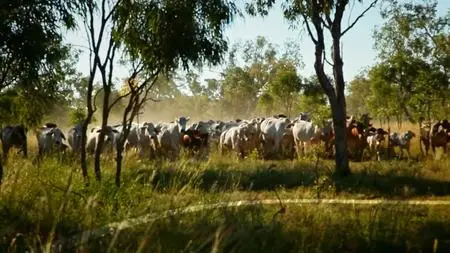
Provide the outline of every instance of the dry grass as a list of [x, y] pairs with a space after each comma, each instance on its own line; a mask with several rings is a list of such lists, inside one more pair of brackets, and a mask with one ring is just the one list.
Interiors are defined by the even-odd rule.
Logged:
[[[314, 158], [295, 161], [263, 161], [252, 157], [239, 161], [233, 156], [220, 156], [214, 153], [209, 160], [198, 161], [185, 157], [176, 162], [139, 160], [134, 154], [129, 154], [125, 162], [122, 188], [118, 189], [114, 187], [114, 159], [103, 159], [103, 179], [101, 183], [93, 182], [89, 188], [85, 188], [77, 165], [70, 156], [47, 158], [37, 167], [32, 161], [14, 157], [8, 162], [5, 180], [0, 189], [0, 250], [5, 252], [19, 246], [44, 252], [46, 245], [54, 240], [69, 237], [82, 231], [99, 227], [114, 221], [201, 203], [207, 204], [221, 201], [261, 199], [268, 198], [341, 198], [436, 199], [449, 199], [450, 191], [449, 160], [420, 162], [410, 161], [372, 162], [352, 163], [353, 174], [345, 179], [337, 179], [332, 176], [333, 161], [320, 160], [317, 167]], [[427, 251], [435, 237], [439, 240], [441, 249], [448, 249], [444, 241], [450, 238], [448, 210], [437, 207], [416, 208], [320, 207], [311, 206], [307, 208], [287, 206], [287, 210], [278, 214], [279, 208], [258, 206], [238, 209], [234, 208], [198, 213], [194, 215], [181, 215], [128, 230], [117, 238], [108, 235], [87, 245], [88, 252], [103, 251], [110, 247], [116, 252], [138, 252], [140, 248], [146, 252], [211, 251], [214, 247], [219, 251], [251, 252], [320, 251], [324, 252], [347, 251], [355, 252], [404, 251], [411, 247]], [[261, 242], [269, 240], [278, 242], [271, 246]]]
[[[213, 152], [207, 160], [198, 161], [185, 156], [176, 162], [140, 160], [136, 154], [129, 153], [124, 161], [123, 186], [118, 190], [114, 185], [114, 159], [106, 156], [102, 161], [103, 182], [92, 181], [89, 187], [85, 188], [77, 162], [71, 155], [47, 158], [38, 166], [33, 161], [36, 151], [36, 138], [29, 138], [30, 158], [25, 160], [12, 154], [6, 166], [4, 183], [0, 187], [0, 252], [31, 250], [41, 252], [50, 252], [46, 247], [56, 240], [69, 237], [82, 231], [99, 227], [114, 221], [201, 203], [206, 204], [222, 201], [283, 198], [434, 199], [450, 200], [450, 159], [418, 161], [414, 160], [351, 163], [352, 175], [344, 179], [333, 178], [333, 161], [319, 159], [318, 164], [314, 155], [296, 161], [263, 161], [253, 155], [241, 161], [232, 155], [221, 156]], [[438, 241], [437, 252], [449, 252], [450, 228], [448, 209], [440, 207], [387, 207], [289, 206], [285, 208], [257, 206], [256, 207], [234, 208], [180, 215], [129, 229], [117, 236], [105, 235], [102, 239], [91, 241], [86, 245], [83, 252], [105, 252], [108, 247], [113, 252], [285, 252], [432, 252], [433, 245]], [[401, 129], [391, 127], [392, 131], [405, 131], [410, 129], [418, 133], [418, 127], [404, 124]], [[413, 141], [413, 155], [419, 155], [418, 138]], [[63, 252], [71, 252], [73, 248]]]

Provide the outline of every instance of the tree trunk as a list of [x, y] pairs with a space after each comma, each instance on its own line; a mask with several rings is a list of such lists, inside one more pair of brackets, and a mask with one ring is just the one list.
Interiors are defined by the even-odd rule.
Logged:
[[123, 157], [123, 153], [124, 147], [123, 148], [124, 142], [123, 140], [122, 142], [122, 136], [119, 141], [117, 146], [116, 163], [116, 168], [115, 183], [117, 187], [120, 187], [121, 181], [121, 174]]
[[89, 184], [88, 168], [87, 161], [86, 145], [87, 143], [87, 129], [88, 125], [91, 121], [95, 110], [93, 106], [93, 95], [94, 89], [93, 84], [96, 71], [95, 65], [91, 71], [87, 88], [86, 100], [87, 106], [87, 113], [86, 117], [82, 123], [81, 121], [81, 126], [82, 130], [81, 139], [80, 162], [83, 178], [86, 186], [90, 185]]
[[342, 177], [346, 176], [350, 174], [348, 154], [347, 145], [347, 135], [346, 137], [347, 132], [345, 106], [342, 101], [336, 100], [331, 106], [333, 116], [333, 120], [335, 135], [335, 164], [336, 168], [335, 173], [338, 177]]
[[89, 180], [87, 166], [87, 156], [86, 152], [87, 136], [87, 128], [88, 124], [91, 120], [93, 112], [88, 109], [87, 117], [86, 118], [82, 123], [81, 128], [82, 126], [81, 145], [80, 156], [81, 162], [80, 160], [83, 178], [86, 186], [89, 185]]
[[0, 184], [1, 186], [3, 175], [3, 168], [1, 160], [0, 162]]
[[336, 24], [336, 20], [331, 29], [333, 40], [333, 73], [335, 81], [335, 90], [336, 94], [335, 101], [330, 101], [332, 108], [336, 139], [335, 147], [336, 149], [336, 156], [335, 160], [336, 166], [335, 175], [342, 177], [350, 174], [347, 145], [347, 139], [346, 132], [347, 128], [346, 119], [346, 105], [344, 89], [345, 91], [345, 83], [343, 73], [343, 62], [341, 56], [340, 43], [341, 33], [340, 22]]
[[133, 120], [134, 120], [135, 116], [138, 116], [139, 109], [142, 104], [139, 100], [139, 91], [131, 91], [130, 96], [127, 107], [125, 108], [122, 121], [122, 127], [123, 131], [121, 135], [117, 144], [116, 165], [116, 171], [115, 182], [117, 187], [120, 187], [122, 165], [123, 157], [124, 145], [130, 133], [131, 128]]
[[109, 114], [109, 99], [111, 91], [111, 89], [109, 86], [105, 86], [104, 89], [104, 95], [102, 113], [102, 120], [101, 129], [97, 145], [95, 152], [94, 169], [97, 182], [101, 180], [101, 170], [100, 157], [103, 149], [106, 130]]

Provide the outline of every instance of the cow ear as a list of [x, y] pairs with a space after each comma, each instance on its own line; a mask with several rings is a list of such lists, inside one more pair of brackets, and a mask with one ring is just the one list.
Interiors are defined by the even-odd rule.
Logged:
[[190, 117], [187, 117], [185, 118], [187, 122], [188, 121], [190, 120]]

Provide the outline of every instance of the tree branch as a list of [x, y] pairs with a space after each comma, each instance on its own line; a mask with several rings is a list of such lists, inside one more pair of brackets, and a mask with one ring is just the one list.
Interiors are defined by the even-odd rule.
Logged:
[[122, 99], [126, 97], [131, 94], [131, 92], [127, 92], [127, 93], [120, 96], [115, 99], [108, 108], [108, 110], [111, 110], [115, 104], [119, 102]]
[[335, 65], [333, 64], [327, 59], [326, 55], [326, 51], [324, 48], [323, 53], [323, 60], [328, 64], [330, 64], [328, 65], [332, 67]]
[[[330, 29], [330, 25], [326, 23], [329, 21], [325, 22], [326, 21], [321, 18], [321, 21], [324, 27], [327, 27], [325, 28]], [[329, 18], [328, 15], [327, 17]]]
[[93, 102], [93, 111], [94, 113], [97, 109], [96, 103], [95, 102], [97, 98], [97, 97], [101, 90], [103, 90], [103, 87], [99, 88], [101, 89], [98, 89], [94, 95]]
[[374, 0], [358, 17], [354, 20], [352, 24], [346, 28], [343, 32], [341, 32], [340, 36], [342, 36], [356, 25], [356, 24], [367, 12], [377, 4], [378, 0]]
[[117, 0], [117, 1], [112, 8], [108, 14], [105, 19], [105, 21], [108, 21], [114, 13], [116, 10], [118, 6], [121, 1], [122, 0]]
[[307, 18], [305, 14], [303, 13], [301, 13], [302, 17], [303, 17], [304, 21], [305, 24], [309, 35], [314, 44], [318, 44], [318, 40], [315, 38], [313, 34]]

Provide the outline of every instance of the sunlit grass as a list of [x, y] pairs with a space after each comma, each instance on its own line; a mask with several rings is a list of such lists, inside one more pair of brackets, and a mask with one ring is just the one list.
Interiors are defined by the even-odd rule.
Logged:
[[[244, 159], [238, 159], [234, 153], [220, 154], [213, 149], [208, 157], [196, 159], [184, 152], [178, 161], [144, 159], [133, 152], [126, 153], [124, 162], [121, 189], [114, 186], [115, 160], [113, 156], [102, 157], [102, 182], [95, 182], [91, 157], [89, 161], [90, 186], [86, 188], [76, 159], [70, 154], [45, 158], [38, 164], [35, 160], [35, 142], [29, 137], [30, 156], [27, 160], [12, 152], [5, 166], [5, 177], [0, 188], [0, 252], [33, 250], [49, 252], [51, 244], [59, 240], [124, 219], [194, 205], [240, 200], [300, 198], [411, 199], [450, 199], [450, 160], [445, 158], [438, 161], [397, 160], [380, 162], [370, 161], [351, 163], [352, 175], [344, 179], [333, 178], [333, 161], [315, 157], [314, 150], [302, 159], [263, 161], [255, 153]], [[90, 242], [84, 247], [87, 252], [104, 252], [109, 248], [114, 252], [212, 252], [340, 252], [388, 252], [419, 251], [430, 252], [437, 240], [437, 252], [448, 252], [450, 236], [448, 207], [402, 207], [307, 205], [297, 207], [261, 206], [232, 208], [179, 215], [122, 231], [115, 240], [110, 234]], [[413, 155], [419, 154], [418, 149], [413, 151]], [[412, 129], [402, 127], [401, 131]]]

